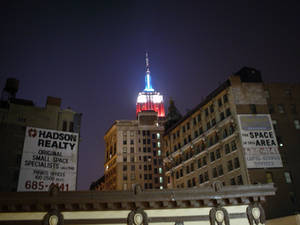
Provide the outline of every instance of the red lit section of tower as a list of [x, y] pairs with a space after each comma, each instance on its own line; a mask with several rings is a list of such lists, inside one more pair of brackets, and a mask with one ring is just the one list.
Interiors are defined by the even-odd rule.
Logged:
[[148, 55], [146, 52], [146, 70], [145, 83], [145, 87], [144, 91], [139, 93], [137, 98], [136, 109], [136, 116], [139, 112], [146, 111], [154, 111], [158, 113], [158, 117], [165, 117], [165, 113], [163, 101], [163, 96], [158, 92], [154, 91], [154, 89], [152, 88], [150, 72]]

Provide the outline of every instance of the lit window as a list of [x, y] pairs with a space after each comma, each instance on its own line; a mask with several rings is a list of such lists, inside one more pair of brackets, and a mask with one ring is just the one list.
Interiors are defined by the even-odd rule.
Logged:
[[285, 180], [286, 178], [286, 183], [292, 183], [292, 181], [291, 176], [289, 172], [284, 172]]
[[160, 139], [160, 133], [157, 133], [157, 139]]
[[160, 177], [159, 178], [160, 183], [163, 183], [163, 179], [164, 178]]
[[160, 142], [157, 142], [157, 143], [158, 148], [162, 147], [161, 146]]
[[295, 128], [299, 130], [300, 128], [300, 124], [299, 120], [294, 120], [294, 122]]
[[267, 183], [273, 183], [273, 176], [271, 172], [266, 172], [266, 179]]
[[162, 174], [162, 168], [160, 166], [159, 171], [159, 173]]
[[158, 150], [158, 156], [161, 156], [161, 150]]
[[282, 114], [285, 113], [284, 106], [282, 104], [278, 104], [278, 112]]
[[163, 189], [163, 186], [160, 186], [160, 189]]

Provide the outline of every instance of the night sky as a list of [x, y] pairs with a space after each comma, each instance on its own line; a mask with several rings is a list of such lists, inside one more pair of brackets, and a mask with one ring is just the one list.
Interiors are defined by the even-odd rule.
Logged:
[[168, 108], [168, 101], [171, 96], [183, 115], [196, 105], [230, 75], [244, 66], [254, 67], [262, 72], [263, 80], [267, 82], [300, 82], [300, 1], [174, 1], [45, 1], [36, 1], [26, 0], [22, 1], [0, 0], [0, 89], [4, 86], [6, 78], [14, 77], [20, 80], [20, 87], [16, 97], [33, 100], [39, 107], [44, 107], [47, 96], [61, 97], [63, 108], [70, 107], [77, 112], [83, 113], [81, 131], [82, 141], [79, 149], [78, 190], [88, 189], [91, 183], [103, 175], [104, 153], [104, 135], [115, 120], [126, 119], [135, 119], [135, 105], [138, 92], [144, 89], [145, 61], [145, 51], [149, 52], [151, 73], [154, 89], [161, 92], [165, 98], [165, 108]]

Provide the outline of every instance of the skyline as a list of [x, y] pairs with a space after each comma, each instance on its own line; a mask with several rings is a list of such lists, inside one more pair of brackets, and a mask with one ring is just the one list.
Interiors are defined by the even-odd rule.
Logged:
[[37, 1], [29, 1], [25, 3], [18, 1], [0, 3], [1, 33], [0, 40], [0, 88], [3, 89], [7, 77], [14, 77], [20, 80], [19, 91], [16, 97], [34, 100], [37, 106], [44, 106], [47, 96], [61, 97], [63, 108], [70, 107], [83, 114], [81, 131], [82, 141], [79, 148], [78, 190], [88, 189], [90, 184], [103, 174], [104, 156], [104, 143], [103, 136], [115, 120], [124, 119], [135, 119], [135, 104], [138, 93], [143, 90], [146, 71], [144, 53], [149, 52], [153, 88], [165, 96], [165, 109], [171, 96], [177, 107], [183, 115], [195, 106], [221, 83], [244, 66], [253, 67], [261, 71], [264, 82], [300, 82], [300, 69], [298, 61], [300, 57], [300, 32], [297, 28], [300, 20], [298, 13], [299, 2], [290, 1], [285, 4], [278, 2], [261, 2], [255, 1], [250, 3], [234, 1], [230, 4], [221, 2], [211, 3], [202, 3], [191, 1], [185, 3], [133, 1], [96, 2], [71, 1], [41, 3]]

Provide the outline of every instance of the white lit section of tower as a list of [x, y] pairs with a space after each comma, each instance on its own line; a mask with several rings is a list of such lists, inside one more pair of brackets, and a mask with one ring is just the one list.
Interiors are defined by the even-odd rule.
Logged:
[[160, 93], [155, 91], [152, 87], [150, 71], [148, 53], [146, 53], [146, 70], [145, 83], [145, 87], [144, 91], [139, 93], [137, 98], [136, 109], [136, 114], [143, 111], [153, 111], [157, 112], [159, 117], [165, 117], [165, 113], [163, 101], [163, 97]]

